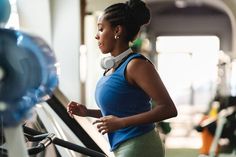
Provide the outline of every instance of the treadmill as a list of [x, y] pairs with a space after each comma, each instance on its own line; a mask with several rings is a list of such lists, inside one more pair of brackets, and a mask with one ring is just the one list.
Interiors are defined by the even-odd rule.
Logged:
[[[66, 110], [66, 106], [69, 101], [65, 96], [60, 90], [61, 89], [56, 88], [53, 94], [50, 99], [45, 102], [38, 104], [33, 108], [31, 112], [32, 116], [28, 119], [24, 121], [22, 125], [26, 144], [28, 153], [30, 157], [85, 157], [89, 156], [96, 157], [114, 157], [114, 155], [109, 149], [109, 145], [107, 139], [96, 130], [95, 126], [93, 126], [90, 120], [84, 117], [75, 116], [75, 118], [71, 118], [68, 114]], [[1, 136], [0, 157], [7, 157], [7, 150], [4, 143], [5, 139], [1, 129]]]

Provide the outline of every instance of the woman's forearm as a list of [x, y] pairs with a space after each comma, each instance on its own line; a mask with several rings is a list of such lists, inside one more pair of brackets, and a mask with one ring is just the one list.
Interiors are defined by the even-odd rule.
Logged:
[[[167, 108], [163, 106], [158, 106], [153, 109], [153, 110], [139, 114], [133, 116], [121, 118], [123, 119], [123, 126], [126, 127], [136, 125], [144, 124], [148, 123], [157, 122], [170, 118], [177, 116], [177, 112], [174, 107]], [[164, 112], [168, 109], [169, 112]]]

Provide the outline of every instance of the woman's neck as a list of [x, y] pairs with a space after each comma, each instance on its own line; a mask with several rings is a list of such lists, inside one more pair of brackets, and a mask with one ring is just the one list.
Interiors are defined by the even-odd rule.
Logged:
[[111, 53], [112, 56], [116, 57], [117, 56], [128, 49], [129, 47], [129, 45], [128, 44], [124, 44], [126, 45], [118, 46], [115, 48], [114, 49]]

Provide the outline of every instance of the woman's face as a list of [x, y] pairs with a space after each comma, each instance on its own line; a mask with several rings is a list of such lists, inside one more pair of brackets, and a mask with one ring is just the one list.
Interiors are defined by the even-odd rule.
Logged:
[[104, 19], [104, 15], [103, 15], [99, 17], [98, 20], [97, 24], [98, 30], [97, 35], [96, 33], [95, 39], [97, 39], [99, 48], [101, 51], [101, 52], [105, 54], [113, 51], [115, 43], [115, 37], [114, 39], [115, 33], [113, 26], [112, 28], [110, 24], [107, 20]]

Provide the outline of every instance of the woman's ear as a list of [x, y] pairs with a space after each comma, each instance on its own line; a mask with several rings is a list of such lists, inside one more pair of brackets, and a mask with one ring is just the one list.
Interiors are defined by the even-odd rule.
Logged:
[[123, 27], [121, 25], [117, 25], [115, 28], [115, 35], [119, 35], [119, 37], [122, 33], [123, 35]]

